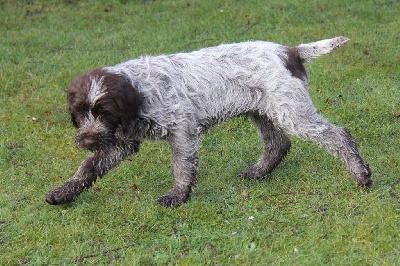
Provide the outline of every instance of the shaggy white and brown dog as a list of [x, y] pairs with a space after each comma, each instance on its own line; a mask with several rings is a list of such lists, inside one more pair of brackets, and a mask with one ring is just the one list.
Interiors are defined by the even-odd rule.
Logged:
[[198, 163], [198, 147], [200, 134], [213, 125], [232, 117], [244, 115], [250, 118], [258, 129], [264, 145], [264, 153], [255, 165], [243, 170], [240, 175], [246, 178], [262, 178], [271, 172], [288, 152], [291, 145], [288, 135], [310, 140], [321, 145], [344, 162], [350, 174], [358, 185], [367, 186], [372, 185], [370, 169], [359, 154], [354, 140], [347, 129], [330, 124], [318, 114], [308, 94], [307, 73], [303, 65], [304, 61], [327, 53], [349, 41], [344, 36], [291, 47], [261, 41], [222, 45], [188, 53], [154, 56], [146, 56], [113, 66], [99, 68], [79, 76], [68, 88], [68, 109], [74, 125], [78, 128], [77, 143], [79, 147], [93, 151], [82, 163], [75, 174], [64, 184], [46, 194], [46, 201], [51, 204], [59, 204], [71, 202], [85, 189], [89, 188], [96, 179], [104, 175], [130, 155], [139, 151], [140, 143], [146, 139], [163, 139], [170, 143], [172, 150], [172, 165], [175, 182], [170, 192], [158, 199], [159, 204], [168, 207], [176, 207], [188, 200], [192, 186], [196, 184], [196, 167]]

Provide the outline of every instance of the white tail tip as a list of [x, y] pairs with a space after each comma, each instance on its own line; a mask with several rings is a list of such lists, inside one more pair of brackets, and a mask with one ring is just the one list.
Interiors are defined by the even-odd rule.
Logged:
[[326, 54], [343, 45], [348, 41], [349, 41], [349, 38], [343, 36], [339, 36], [331, 39], [327, 39], [309, 43], [307, 44], [301, 44], [297, 46], [300, 56], [303, 60], [305, 60], [316, 57]]

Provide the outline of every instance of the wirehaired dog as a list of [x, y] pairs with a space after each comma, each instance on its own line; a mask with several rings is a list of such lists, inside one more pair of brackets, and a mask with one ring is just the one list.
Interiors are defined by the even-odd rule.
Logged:
[[93, 151], [81, 164], [75, 174], [61, 186], [46, 193], [46, 201], [51, 204], [59, 204], [71, 202], [84, 190], [90, 187], [97, 178], [103, 176], [127, 157], [139, 151], [140, 143], [147, 139], [163, 139], [170, 143], [172, 150], [172, 166], [175, 182], [170, 192], [159, 198], [157, 203], [166, 207], [176, 207], [188, 200], [192, 186], [196, 184], [196, 167], [198, 163], [198, 155], [199, 135], [213, 125], [232, 117], [244, 115], [250, 118], [258, 129], [264, 145], [264, 151], [259, 161], [239, 174], [246, 178], [262, 178], [273, 171], [290, 149], [291, 144], [288, 135], [310, 140], [321, 145], [333, 154], [341, 158], [356, 183], [361, 186], [372, 185], [370, 168], [360, 156], [355, 142], [347, 129], [330, 124], [318, 114], [308, 94], [307, 73], [303, 63], [307, 60], [330, 52], [348, 41], [347, 37], [338, 37], [291, 47], [260, 41], [221, 45], [188, 53], [154, 56], [146, 56], [113, 66], [99, 68], [79, 76], [70, 86], [67, 95], [69, 105], [68, 109], [73, 123], [79, 130], [76, 140], [79, 147]]

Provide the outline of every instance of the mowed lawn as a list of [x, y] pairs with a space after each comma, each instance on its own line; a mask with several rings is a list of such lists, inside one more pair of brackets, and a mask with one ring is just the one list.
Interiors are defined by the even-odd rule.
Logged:
[[[124, 265], [400, 265], [400, 90], [400, 2], [388, 0], [281, 1], [187, 0], [52, 1], [38, 0], [24, 1], [0, 0], [0, 265], [67, 265], [71, 264]], [[203, 136], [199, 153], [198, 184], [187, 203], [176, 209], [166, 209], [157, 205], [157, 198], [166, 193], [173, 183], [170, 146], [164, 142], [145, 142], [137, 156], [130, 158], [97, 182], [93, 188], [85, 192], [73, 203], [61, 206], [49, 206], [43, 198], [47, 191], [61, 184], [75, 172], [80, 163], [89, 153], [78, 149], [75, 144], [76, 131], [66, 111], [66, 87], [80, 73], [100, 66], [111, 65], [146, 54], [151, 55], [189, 51], [218, 44], [254, 40], [267, 40], [288, 45], [295, 45], [341, 35], [351, 39], [344, 47], [308, 63], [310, 94], [319, 112], [333, 123], [348, 127], [357, 141], [360, 152], [372, 169], [374, 184], [370, 189], [359, 188], [353, 182], [341, 161], [313, 143], [292, 138], [292, 149], [276, 170], [264, 180], [245, 181], [235, 176], [244, 168], [254, 163], [261, 154], [261, 146], [255, 127], [245, 117], [232, 119], [212, 129]]]

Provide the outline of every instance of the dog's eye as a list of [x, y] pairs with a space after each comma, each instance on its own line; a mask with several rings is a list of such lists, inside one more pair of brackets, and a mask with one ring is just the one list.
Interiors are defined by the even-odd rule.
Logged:
[[80, 112], [85, 112], [89, 109], [89, 105], [85, 102], [84, 102], [79, 105], [78, 106], [76, 109]]
[[91, 110], [92, 115], [95, 117], [96, 117], [101, 113], [102, 109], [100, 106], [94, 106]]

